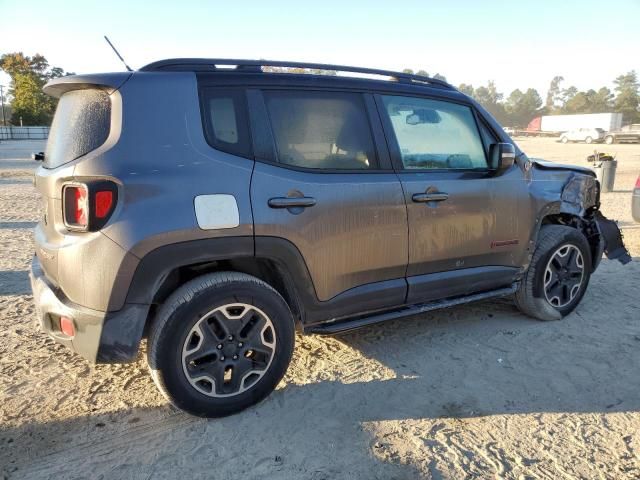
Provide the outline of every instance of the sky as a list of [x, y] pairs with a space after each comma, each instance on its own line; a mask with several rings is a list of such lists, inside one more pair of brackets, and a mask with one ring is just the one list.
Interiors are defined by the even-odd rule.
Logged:
[[[124, 68], [102, 37], [107, 34], [133, 69], [159, 59], [175, 57], [256, 58], [342, 64], [396, 70], [407, 68], [442, 74], [453, 84], [467, 83], [477, 87], [493, 80], [506, 97], [514, 88], [536, 88], [543, 97], [554, 75], [564, 76], [563, 88], [573, 85], [580, 89], [612, 87], [614, 77], [633, 69], [640, 71], [640, 0], [580, 1], [474, 1], [470, 0], [306, 1], [220, 1], [110, 0], [106, 2], [59, 0], [0, 0], [0, 53], [20, 51], [27, 55], [42, 54], [55, 66], [78, 73], [118, 71]], [[0, 84], [7, 86], [10, 78], [0, 72]]]

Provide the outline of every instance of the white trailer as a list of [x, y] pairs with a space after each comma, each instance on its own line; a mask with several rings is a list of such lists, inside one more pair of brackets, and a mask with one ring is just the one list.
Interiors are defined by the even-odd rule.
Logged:
[[540, 131], [545, 132], [564, 132], [575, 129], [582, 128], [600, 128], [606, 131], [610, 131], [619, 130], [622, 125], [622, 113], [601, 113], [599, 114], [556, 115], [545, 116], [541, 116]]

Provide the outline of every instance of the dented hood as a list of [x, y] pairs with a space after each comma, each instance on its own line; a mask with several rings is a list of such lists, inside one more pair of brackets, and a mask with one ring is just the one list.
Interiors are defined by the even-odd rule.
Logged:
[[561, 164], [540, 159], [536, 158], [529, 158], [535, 168], [539, 168], [547, 170], [560, 170], [571, 171], [586, 174], [595, 177], [596, 175], [594, 171], [591, 168], [574, 165]]

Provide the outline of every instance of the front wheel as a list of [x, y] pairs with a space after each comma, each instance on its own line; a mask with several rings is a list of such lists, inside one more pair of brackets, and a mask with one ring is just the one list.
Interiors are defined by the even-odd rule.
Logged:
[[198, 277], [183, 285], [166, 300], [151, 328], [147, 358], [155, 383], [166, 398], [175, 406], [197, 416], [218, 417], [236, 413], [260, 401], [273, 391], [284, 375], [291, 359], [294, 343], [294, 321], [288, 306], [282, 297], [266, 283], [249, 275], [233, 272], [219, 272]]
[[586, 136], [585, 143], [590, 144], [593, 142], [593, 138], [589, 136], [587, 138]]
[[568, 143], [568, 138], [566, 136], [562, 136], [564, 137], [561, 137], [561, 143], [566, 144]]
[[519, 288], [515, 295], [515, 303], [522, 312], [540, 320], [555, 320], [560, 319], [572, 312], [580, 302], [587, 288], [590, 278], [592, 261], [590, 247], [584, 235], [578, 230], [570, 227], [558, 225], [545, 225], [540, 231], [538, 241], [529, 268], [523, 277]]

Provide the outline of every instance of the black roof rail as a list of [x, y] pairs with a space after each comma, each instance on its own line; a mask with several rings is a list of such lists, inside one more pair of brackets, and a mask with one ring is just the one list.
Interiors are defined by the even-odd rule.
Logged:
[[[178, 58], [157, 61], [144, 66], [138, 70], [145, 72], [156, 71], [197, 71], [220, 72], [236, 71], [262, 73], [262, 67], [269, 67], [300, 68], [306, 69], [356, 73], [389, 77], [394, 78], [399, 82], [408, 83], [427, 83], [455, 90], [455, 87], [444, 81], [424, 76], [400, 72], [360, 67], [313, 63], [286, 61], [234, 59]], [[218, 68], [218, 66], [233, 66], [236, 68]]]

